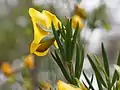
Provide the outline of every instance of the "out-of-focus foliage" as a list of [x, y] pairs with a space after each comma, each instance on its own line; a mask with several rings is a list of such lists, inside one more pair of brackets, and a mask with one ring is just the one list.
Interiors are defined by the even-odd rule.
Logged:
[[[13, 60], [22, 56], [27, 53], [28, 53], [29, 47], [28, 48], [30, 41], [31, 43], [32, 35], [32, 29], [28, 13], [28, 8], [34, 5], [32, 5], [32, 0], [29, 0], [29, 3], [28, 0], [16, 0], [16, 5], [15, 2], [12, 0], [11, 1], [11, 2], [7, 0], [2, 0], [0, 3], [0, 8], [3, 8], [3, 10], [0, 11], [6, 11], [6, 14], [5, 15], [1, 15], [0, 18], [0, 60]], [[5, 10], [6, 7], [7, 10]]]

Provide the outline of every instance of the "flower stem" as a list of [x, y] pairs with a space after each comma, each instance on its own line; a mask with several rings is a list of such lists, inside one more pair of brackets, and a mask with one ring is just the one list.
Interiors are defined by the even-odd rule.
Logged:
[[38, 72], [39, 60], [36, 59], [37, 57], [36, 55], [35, 57], [35, 68], [31, 70], [31, 72], [32, 84], [33, 85], [32, 90], [38, 90]]

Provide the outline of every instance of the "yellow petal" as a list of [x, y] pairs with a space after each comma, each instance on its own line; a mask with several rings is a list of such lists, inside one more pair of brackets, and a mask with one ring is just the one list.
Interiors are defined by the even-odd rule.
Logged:
[[77, 15], [74, 15], [72, 18], [72, 27], [75, 29], [77, 25], [78, 22], [79, 25], [79, 29], [83, 28], [84, 26], [83, 22], [81, 17]]
[[31, 54], [35, 52], [36, 50], [36, 49], [41, 45], [33, 42], [32, 42], [30, 46], [30, 52]]
[[34, 54], [38, 56], [45, 56], [48, 52], [48, 50], [47, 50], [43, 52], [41, 52], [35, 51]]
[[42, 43], [36, 44], [37, 43], [32, 43], [30, 47], [30, 52], [35, 54], [39, 56], [43, 56], [47, 54], [48, 50], [48, 48], [54, 43], [54, 39], [55, 38], [51, 39]]
[[37, 24], [38, 24], [42, 25], [46, 27], [47, 23], [47, 19], [49, 19], [44, 15], [42, 14], [38, 11], [32, 8], [30, 8], [29, 11], [29, 13], [31, 17], [33, 23], [34, 31], [34, 41], [32, 42], [37, 43], [39, 43], [42, 38], [48, 34], [49, 33], [45, 31], [38, 27]]
[[57, 84], [58, 88], [58, 90], [81, 90], [83, 89], [73, 87], [70, 85], [59, 80]]
[[52, 21], [56, 29], [58, 29], [58, 22], [61, 26], [61, 23], [56, 16], [48, 11], [44, 10], [43, 9], [42, 13], [47, 16], [50, 20], [49, 26], [50, 25], [51, 27], [51, 23]]
[[54, 44], [57, 49], [58, 47], [58, 45], [55, 39]]
[[48, 50], [42, 52], [38, 51], [36, 51], [40, 45], [41, 44], [32, 43], [30, 47], [30, 53], [32, 54], [33, 53], [38, 56], [45, 56], [48, 52]]
[[43, 14], [33, 8], [30, 8], [29, 10], [29, 14], [31, 17], [33, 22], [36, 22], [46, 27], [47, 27], [48, 21], [50, 19]]
[[39, 43], [41, 39], [45, 37], [47, 34], [48, 36], [48, 32], [46, 32], [36, 26], [35, 22], [33, 26], [34, 26], [34, 43]]

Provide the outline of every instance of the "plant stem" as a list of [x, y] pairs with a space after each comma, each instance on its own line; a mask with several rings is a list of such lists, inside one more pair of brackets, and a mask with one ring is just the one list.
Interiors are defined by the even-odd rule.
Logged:
[[36, 55], [35, 57], [35, 68], [31, 70], [31, 74], [32, 82], [33, 85], [32, 90], [38, 90], [38, 72], [39, 60], [36, 59], [37, 57]]

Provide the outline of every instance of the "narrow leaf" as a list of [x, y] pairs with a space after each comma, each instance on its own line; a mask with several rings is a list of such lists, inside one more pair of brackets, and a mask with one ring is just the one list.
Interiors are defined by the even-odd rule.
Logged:
[[[116, 70], [115, 71], [113, 75], [112, 82], [112, 87], [117, 79], [118, 81], [119, 76]], [[120, 67], [120, 50], [119, 53], [117, 61], [117, 65], [119, 65]]]
[[91, 81], [89, 81], [89, 80], [84, 71], [83, 70], [83, 74], [86, 80], [89, 85], [89, 89], [90, 88], [93, 90], [95, 90], [92, 85]]
[[77, 43], [76, 48], [76, 59], [75, 72], [75, 76], [79, 79], [81, 74], [84, 60], [84, 48], [82, 46], [80, 50], [80, 47]]
[[102, 55], [104, 64], [104, 68], [109, 78], [110, 75], [109, 66], [109, 64], [106, 52], [105, 53], [105, 49], [103, 43], [102, 43], [101, 47], [102, 45]]
[[80, 65], [79, 67], [80, 59], [80, 49], [78, 45], [76, 47], [76, 58], [75, 71], [75, 75], [79, 80], [79, 69]]
[[[91, 85], [92, 84], [94, 76], [93, 73], [90, 81]], [[90, 85], [89, 88], [90, 90]]]
[[61, 35], [64, 40], [65, 40], [65, 32], [62, 24], [62, 28], [61, 29], [59, 22], [58, 24], [59, 30]]
[[78, 28], [79, 30], [79, 24], [77, 22], [77, 25], [72, 39], [72, 47], [71, 45], [72, 51], [71, 51], [73, 55], [75, 45], [77, 40], [76, 39], [78, 35], [79, 31]]
[[52, 27], [53, 33], [55, 37], [57, 43], [62, 56], [65, 57], [64, 55], [65, 55], [64, 49], [62, 44], [59, 38], [59, 34], [58, 33], [55, 29], [54, 24], [53, 26], [53, 21], [52, 23]]
[[105, 86], [103, 87], [107, 87], [105, 82], [102, 77], [98, 69], [92, 59], [88, 54], [87, 56], [89, 61], [95, 73], [97, 79], [99, 76], [99, 81]]
[[84, 47], [81, 47], [80, 57], [79, 70], [79, 78], [80, 76], [82, 71], [84, 60]]
[[66, 35], [65, 39], [66, 37], [65, 42], [65, 47], [66, 45], [65, 49], [66, 47], [66, 51], [67, 59], [66, 57], [67, 61], [71, 61], [73, 55], [72, 54], [72, 46], [71, 48], [72, 40], [71, 42], [72, 36], [72, 31], [71, 20], [68, 19], [66, 27]]
[[60, 59], [56, 52], [55, 51], [55, 56], [52, 52], [51, 54], [53, 58], [60, 68], [63, 74], [68, 82], [71, 83], [71, 79], [68, 73]]
[[96, 78], [99, 90], [103, 90], [102, 83], [100, 81], [98, 76], [96, 76]]

